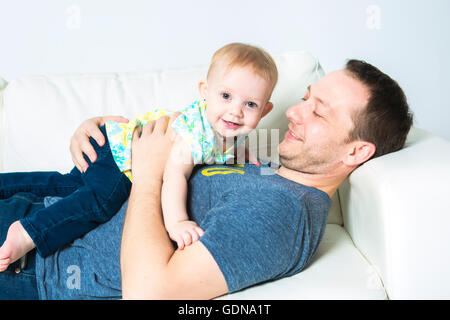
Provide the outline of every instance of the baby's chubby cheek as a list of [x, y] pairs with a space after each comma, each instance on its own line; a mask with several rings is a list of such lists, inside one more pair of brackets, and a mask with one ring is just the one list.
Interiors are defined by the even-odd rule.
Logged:
[[255, 126], [251, 125], [253, 126], [246, 126], [242, 129], [244, 130], [241, 130], [241, 134], [248, 134], [253, 131], [256, 127], [256, 124]]
[[250, 131], [256, 129], [256, 128], [258, 125], [261, 119], [260, 117], [259, 119], [258, 119], [254, 121], [249, 124], [247, 124], [247, 128], [248, 127]]

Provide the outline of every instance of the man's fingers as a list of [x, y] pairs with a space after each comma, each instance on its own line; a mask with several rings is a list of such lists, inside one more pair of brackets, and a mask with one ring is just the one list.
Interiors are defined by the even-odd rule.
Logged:
[[153, 121], [149, 121], [144, 125], [143, 129], [143, 133], [144, 132], [147, 134], [151, 134], [153, 131], [155, 126], [156, 120], [151, 120]]
[[98, 117], [91, 119], [94, 120], [96, 122], [96, 126], [100, 126], [104, 125], [106, 121], [113, 121], [122, 123], [126, 123], [130, 121], [126, 118], [122, 116], [105, 116], [103, 117]]
[[88, 169], [89, 165], [85, 160], [83, 156], [81, 156], [75, 160], [77, 168], [79, 169], [79, 171], [83, 173]]
[[[130, 121], [126, 118], [122, 116], [106, 116], [104, 117], [98, 117], [91, 119], [88, 120], [82, 125], [85, 129], [85, 135], [89, 137], [91, 137], [96, 141], [99, 146], [103, 146], [105, 142], [105, 138], [99, 128], [99, 126], [100, 126], [104, 125], [106, 121], [113, 121], [121, 123], [126, 123]], [[90, 120], [94, 120], [95, 121], [90, 121]]]
[[170, 117], [169, 124], [169, 125], [173, 125], [172, 124], [181, 113], [182, 112], [176, 112]]
[[154, 126], [154, 127], [153, 131], [156, 133], [162, 133], [164, 134], [166, 132], [167, 126], [169, 122], [169, 117], [165, 116], [158, 118]]
[[88, 167], [89, 166], [85, 159], [84, 160], [83, 152], [86, 153], [90, 154], [89, 158], [91, 162], [95, 162], [96, 158], [96, 154], [95, 151], [89, 142], [85, 141], [83, 143], [79, 143], [75, 140], [73, 140], [70, 146], [70, 151], [73, 163], [77, 167], [80, 172], [85, 172]]
[[101, 121], [103, 122], [99, 125], [103, 125], [105, 121], [113, 121], [123, 123], [128, 123], [129, 121], [130, 120], [122, 116], [104, 116], [106, 117], [102, 117]]
[[[175, 137], [176, 136], [176, 132], [171, 128], [171, 125], [176, 118], [176, 116], [172, 116], [170, 119], [168, 116], [163, 116], [159, 118], [158, 119], [149, 121], [144, 125], [143, 130], [144, 131], [149, 134], [154, 132], [157, 133], [161, 133], [163, 134], [169, 132], [171, 129], [170, 133]], [[181, 114], [178, 111], [177, 115]]]
[[166, 132], [169, 136], [172, 141], [175, 141], [177, 134], [175, 130], [173, 129], [172, 125], [173, 123], [176, 119], [181, 113], [179, 112], [175, 112], [170, 118]]
[[81, 165], [77, 162], [75, 157], [72, 156], [72, 161], [77, 169], [82, 173], [83, 171], [84, 173], [84, 171]]
[[133, 132], [132, 139], [133, 141], [137, 140], [141, 136], [143, 128], [142, 127], [138, 125], [134, 130]]
[[[88, 157], [91, 162], [92, 163], [96, 161], [97, 159], [97, 155], [94, 148], [93, 147], [89, 141], [84, 141], [81, 145], [81, 151]], [[78, 162], [81, 164], [82, 163], [87, 165], [87, 163], [84, 158], [82, 153], [81, 155], [80, 153]]]
[[99, 126], [104, 125], [98, 119], [93, 121], [86, 120], [81, 126], [84, 129], [81, 133], [82, 137], [79, 139], [87, 140], [89, 143], [89, 137], [91, 137], [96, 141], [99, 146], [103, 146], [105, 142], [105, 138], [103, 134], [99, 128]]
[[89, 130], [86, 134], [88, 137], [92, 137], [97, 143], [99, 146], [103, 146], [105, 143], [105, 138], [104, 136], [98, 127], [94, 127], [96, 128], [92, 128], [90, 132]]
[[71, 139], [71, 143], [69, 147], [70, 152], [72, 160], [72, 161], [77, 168], [80, 172], [83, 172], [81, 166], [78, 161], [77, 156], [76, 158], [76, 153], [74, 149], [75, 148], [72, 140]]

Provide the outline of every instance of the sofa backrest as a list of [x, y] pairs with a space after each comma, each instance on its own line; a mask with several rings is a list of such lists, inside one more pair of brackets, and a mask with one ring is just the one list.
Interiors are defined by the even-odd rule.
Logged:
[[[1, 162], [3, 172], [20, 171], [54, 170], [66, 172], [73, 167], [69, 151], [70, 137], [81, 122], [88, 118], [101, 115], [123, 115], [131, 119], [138, 114], [158, 107], [177, 111], [199, 97], [197, 83], [206, 77], [207, 66], [175, 70], [164, 70], [118, 73], [45, 75], [24, 77], [10, 81], [3, 91], [3, 100], [1, 134]], [[279, 72], [279, 81], [270, 100], [274, 103], [274, 109], [260, 123], [256, 132], [258, 139], [257, 149], [250, 148], [253, 154], [277, 161], [276, 146], [283, 136], [287, 129], [286, 109], [300, 100], [306, 92], [307, 86], [319, 80], [324, 73], [317, 59], [307, 52], [289, 52], [275, 57]], [[340, 209], [337, 196], [328, 222], [342, 224]]]

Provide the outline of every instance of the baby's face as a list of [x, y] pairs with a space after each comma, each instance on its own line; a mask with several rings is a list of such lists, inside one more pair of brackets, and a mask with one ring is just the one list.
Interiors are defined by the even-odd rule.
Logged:
[[262, 117], [266, 115], [272, 108], [272, 104], [268, 102], [273, 85], [258, 75], [249, 67], [234, 67], [228, 70], [225, 67], [217, 66], [209, 78], [207, 82], [200, 82], [199, 87], [201, 96], [206, 99], [207, 106], [206, 110], [207, 118], [211, 125], [221, 136], [226, 137], [239, 136], [247, 134], [255, 128]]

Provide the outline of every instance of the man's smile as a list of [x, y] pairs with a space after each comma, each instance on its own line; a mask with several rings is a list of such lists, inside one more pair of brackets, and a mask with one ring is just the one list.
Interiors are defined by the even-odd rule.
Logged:
[[291, 128], [290, 124], [289, 126], [289, 130], [286, 132], [285, 137], [286, 139], [290, 140], [299, 141], [303, 141], [299, 134], [295, 134]]

